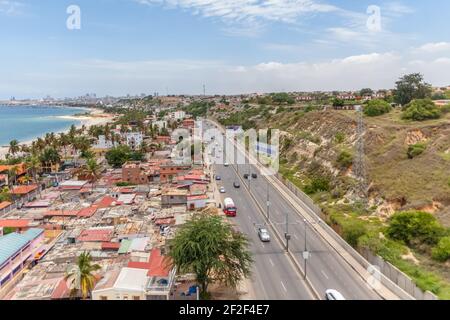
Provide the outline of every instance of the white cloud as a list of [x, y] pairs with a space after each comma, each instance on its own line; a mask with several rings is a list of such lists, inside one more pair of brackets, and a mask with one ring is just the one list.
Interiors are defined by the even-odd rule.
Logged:
[[450, 43], [448, 42], [439, 42], [437, 43], [428, 43], [423, 45], [417, 49], [418, 52], [433, 53], [438, 53], [446, 51], [450, 51]]
[[191, 10], [196, 14], [206, 17], [218, 17], [226, 21], [240, 22], [245, 21], [252, 21], [259, 19], [274, 21], [293, 22], [303, 14], [312, 13], [321, 13], [334, 12], [339, 9], [332, 5], [321, 3], [311, 0], [135, 0], [137, 3], [148, 5], [162, 5], [170, 9], [178, 8]]
[[229, 94], [259, 92], [290, 91], [343, 90], [356, 90], [364, 87], [381, 88], [392, 88], [399, 77], [406, 73], [419, 72], [424, 74], [426, 81], [437, 86], [449, 85], [450, 58], [444, 56], [438, 57], [430, 57], [426, 54], [419, 56], [408, 51], [401, 52], [375, 52], [321, 61], [286, 63], [278, 61], [269, 61], [252, 65], [235, 65], [219, 60], [191, 60], [181, 59], [171, 60], [125, 61], [101, 60], [86, 60], [75, 63], [54, 63], [50, 66], [41, 66], [41, 72], [36, 67], [32, 73], [21, 73], [17, 71], [7, 74], [8, 82], [0, 83], [0, 95], [13, 95], [18, 96], [26, 94], [36, 96], [36, 92], [40, 92], [39, 97], [49, 93], [57, 96], [76, 95], [94, 91], [101, 95], [121, 95], [129, 93], [154, 92], [166, 92], [166, 86], [170, 94], [200, 94], [205, 83], [207, 92], [213, 94]]
[[22, 3], [17, 1], [1, 0], [0, 1], [0, 14], [12, 15], [16, 15], [20, 13], [20, 8], [21, 8], [25, 5]]

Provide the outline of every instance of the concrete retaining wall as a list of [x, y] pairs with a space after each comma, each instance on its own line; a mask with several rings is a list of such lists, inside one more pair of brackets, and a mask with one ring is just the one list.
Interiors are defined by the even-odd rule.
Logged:
[[[388, 262], [384, 261], [381, 257], [374, 255], [370, 252], [365, 252], [364, 255], [358, 252], [350, 245], [326, 223], [321, 223], [322, 227], [326, 229], [329, 235], [344, 248], [347, 252], [351, 254], [354, 259], [367, 269], [371, 266], [375, 266], [380, 268], [379, 280], [382, 284], [393, 292], [402, 299], [410, 299], [411, 296], [418, 300], [438, 300], [437, 296], [428, 291], [424, 292], [413, 283], [412, 279]], [[318, 220], [321, 220], [322, 212], [321, 208], [316, 205], [312, 199], [291, 182], [285, 179], [280, 174], [276, 174], [276, 178], [279, 180], [302, 201], [307, 205], [311, 212], [315, 215]]]

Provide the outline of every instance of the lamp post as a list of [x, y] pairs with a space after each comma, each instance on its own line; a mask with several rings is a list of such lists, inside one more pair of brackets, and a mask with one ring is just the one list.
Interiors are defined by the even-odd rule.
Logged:
[[269, 214], [270, 206], [269, 189], [269, 182], [267, 179], [267, 194], [266, 199], [267, 213], [266, 211], [267, 215], [267, 220], [270, 221], [270, 216]]

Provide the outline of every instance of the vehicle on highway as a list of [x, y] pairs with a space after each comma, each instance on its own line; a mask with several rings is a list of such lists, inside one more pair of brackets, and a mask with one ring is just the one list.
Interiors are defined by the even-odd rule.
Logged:
[[235, 188], [240, 188], [240, 183], [238, 182], [234, 182], [233, 185]]
[[342, 294], [336, 290], [332, 289], [327, 289], [326, 292], [325, 298], [328, 300], [346, 300]]
[[223, 210], [226, 216], [233, 217], [235, 217], [237, 213], [237, 209], [232, 198], [225, 198], [224, 201], [224, 208]]
[[252, 175], [251, 175], [253, 179], [256, 179], [257, 178], [257, 174], [256, 173], [252, 173]]
[[258, 228], [258, 236], [262, 242], [270, 242], [270, 236], [267, 230], [268, 229], [262, 228]]
[[215, 177], [216, 182], [217, 181], [221, 180], [221, 176], [217, 175]]
[[222, 186], [219, 190], [220, 193], [226, 193], [226, 191], [225, 187]]

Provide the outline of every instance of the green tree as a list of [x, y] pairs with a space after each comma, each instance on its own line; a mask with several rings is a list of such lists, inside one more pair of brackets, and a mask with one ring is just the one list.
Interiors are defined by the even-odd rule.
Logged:
[[372, 96], [374, 92], [371, 88], [364, 88], [360, 90], [359, 95], [362, 96]]
[[120, 168], [124, 163], [130, 160], [131, 160], [131, 155], [132, 151], [131, 150], [128, 146], [124, 145], [120, 145], [111, 149], [106, 153], [105, 157], [109, 165], [110, 165], [116, 168]]
[[333, 107], [343, 107], [345, 105], [345, 101], [343, 99], [335, 98], [334, 98], [332, 103]]
[[434, 245], [438, 242], [440, 237], [445, 233], [445, 230], [433, 215], [425, 212], [417, 211], [408, 211], [394, 214], [391, 218], [386, 233], [391, 239], [403, 241], [404, 243], [409, 245], [426, 244]]
[[437, 107], [431, 99], [420, 99], [418, 100], [414, 100], [405, 106], [402, 116], [402, 119], [409, 120], [418, 121], [422, 121], [430, 119], [436, 119], [440, 118], [441, 114], [441, 110]]
[[399, 79], [396, 83], [396, 88], [394, 91], [394, 101], [402, 106], [406, 105], [415, 99], [423, 99], [431, 97], [432, 88], [430, 84], [424, 82], [423, 74], [418, 73], [415, 73], [406, 75]]
[[201, 296], [205, 299], [209, 298], [208, 286], [213, 283], [220, 283], [232, 288], [236, 288], [240, 281], [250, 275], [252, 260], [250, 252], [248, 250], [248, 240], [245, 235], [234, 230], [232, 226], [221, 217], [204, 214], [198, 214], [191, 220], [181, 227], [170, 244], [171, 248], [169, 254], [173, 264], [177, 267], [178, 271], [182, 273], [193, 272], [196, 276], [197, 280], [201, 287]]
[[438, 261], [444, 262], [450, 259], [450, 236], [445, 236], [447, 237], [442, 237], [437, 245], [437, 246], [432, 249], [432, 258]]
[[95, 285], [95, 278], [93, 273], [102, 268], [97, 264], [92, 264], [92, 259], [91, 254], [83, 251], [77, 259], [77, 264], [67, 271], [65, 279], [70, 281], [71, 293], [72, 296], [79, 297], [81, 296], [82, 299], [87, 299], [90, 295]]
[[96, 182], [100, 177], [100, 169], [101, 169], [97, 162], [94, 158], [88, 158], [86, 164], [82, 169], [83, 174], [87, 176], [90, 180], [92, 183], [92, 189], [93, 191]]
[[9, 153], [13, 155], [14, 156], [16, 154], [20, 151], [20, 148], [18, 140], [13, 139], [15, 140], [10, 141], [9, 146]]
[[392, 109], [391, 105], [385, 101], [376, 99], [374, 100], [368, 101], [365, 107], [364, 108], [364, 114], [371, 117], [382, 115], [391, 111]]

